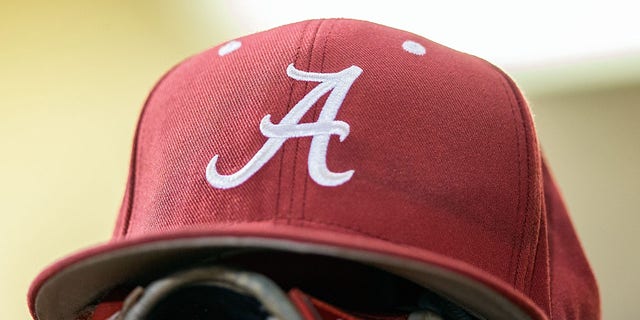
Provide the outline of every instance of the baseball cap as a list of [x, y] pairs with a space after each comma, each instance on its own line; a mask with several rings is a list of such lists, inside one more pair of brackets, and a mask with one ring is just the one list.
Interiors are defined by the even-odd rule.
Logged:
[[528, 105], [513, 81], [498, 68], [477, 57], [454, 50], [414, 34], [365, 21], [342, 19], [307, 20], [239, 38], [186, 59], [168, 72], [154, 87], [143, 108], [135, 134], [128, 183], [111, 241], [61, 259], [43, 271], [31, 285], [28, 300], [33, 319], [69, 319], [117, 285], [200, 260], [223, 256], [227, 251], [239, 248], [258, 248], [328, 256], [356, 261], [394, 273], [432, 290], [487, 319], [600, 319], [598, 288], [558, 190], [543, 160]]

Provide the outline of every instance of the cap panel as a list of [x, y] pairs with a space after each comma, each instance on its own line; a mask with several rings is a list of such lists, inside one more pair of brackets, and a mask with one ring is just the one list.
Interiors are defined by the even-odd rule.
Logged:
[[216, 223], [266, 220], [272, 219], [276, 210], [274, 200], [278, 191], [278, 161], [271, 161], [240, 189], [222, 190], [213, 188], [205, 179], [205, 170], [213, 155], [220, 154], [217, 169], [223, 174], [229, 174], [243, 167], [266, 141], [258, 126], [262, 117], [268, 114], [278, 117], [285, 113], [291, 92], [291, 82], [284, 68], [295, 56], [300, 34], [305, 24], [296, 24], [273, 32], [258, 34], [239, 39], [241, 47], [230, 54], [219, 56], [219, 46], [193, 57], [182, 64], [160, 84], [149, 101], [140, 124], [137, 154], [134, 203], [129, 223], [129, 235], [160, 230], [178, 229], [183, 226]]
[[[525, 181], [526, 165], [514, 159], [525, 161], [525, 134], [516, 101], [499, 72], [482, 60], [452, 50], [406, 32], [352, 21], [336, 21], [328, 40], [324, 61], [324, 72], [335, 72], [354, 64], [362, 68], [362, 74], [354, 83], [344, 101], [337, 118], [352, 125], [350, 135], [341, 143], [334, 135], [329, 145], [327, 164], [334, 171], [354, 169], [355, 173], [350, 181], [336, 188], [325, 188], [309, 180], [300, 223], [320, 224], [395, 242], [420, 247], [460, 259], [498, 275], [506, 281], [514, 282], [510, 258], [521, 237], [526, 193], [521, 192], [520, 181]], [[425, 56], [417, 56], [403, 50], [402, 43], [408, 39], [414, 40], [427, 47]]]

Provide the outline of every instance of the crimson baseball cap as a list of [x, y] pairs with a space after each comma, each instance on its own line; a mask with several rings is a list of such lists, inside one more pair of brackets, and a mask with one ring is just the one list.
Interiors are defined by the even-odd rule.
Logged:
[[34, 319], [73, 319], [79, 312], [115, 286], [187, 262], [217, 255], [233, 248], [263, 248], [343, 258], [371, 265], [404, 277], [438, 293], [486, 319], [600, 319], [598, 288], [557, 188], [542, 158], [530, 110], [513, 81], [496, 67], [479, 58], [446, 47], [414, 34], [365, 21], [342, 19], [303, 21], [233, 40], [192, 57], [173, 68], [158, 82], [146, 101], [136, 131], [127, 188], [111, 241], [62, 259], [42, 272], [34, 281], [29, 291], [29, 306]]

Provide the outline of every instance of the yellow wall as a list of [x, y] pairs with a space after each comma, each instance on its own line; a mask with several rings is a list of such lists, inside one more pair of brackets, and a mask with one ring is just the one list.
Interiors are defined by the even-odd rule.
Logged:
[[[147, 1], [26, 1], [0, 2], [0, 180], [0, 210], [3, 220], [0, 227], [0, 319], [27, 319], [25, 296], [29, 283], [42, 268], [56, 259], [109, 237], [124, 187], [134, 126], [143, 100], [157, 78], [171, 66], [187, 56], [212, 46], [237, 34], [226, 26], [223, 11], [202, 13], [206, 1]], [[532, 104], [542, 142], [572, 211], [574, 220], [602, 287], [605, 315], [609, 319], [629, 319], [635, 317], [633, 296], [640, 289], [639, 277], [631, 277], [640, 267], [637, 237], [640, 221], [635, 201], [640, 190], [640, 144], [640, 84], [626, 82], [610, 86], [554, 91], [544, 87], [546, 77], [556, 77], [553, 70], [531, 81], [521, 82]]]
[[28, 319], [25, 296], [30, 281], [44, 266], [73, 251], [108, 239], [124, 188], [134, 127], [142, 103], [154, 83], [168, 68], [188, 56], [219, 43], [228, 37], [222, 22], [215, 20], [216, 12], [204, 16], [198, 13], [199, 2], [191, 1], [192, 6], [179, 6], [179, 1], [29, 1], [0, 2], [0, 211], [3, 220], [0, 226], [0, 319]]

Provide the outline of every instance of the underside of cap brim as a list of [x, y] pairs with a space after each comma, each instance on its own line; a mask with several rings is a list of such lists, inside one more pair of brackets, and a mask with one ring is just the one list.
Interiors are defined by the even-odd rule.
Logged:
[[529, 299], [502, 281], [465, 263], [420, 249], [401, 246], [378, 240], [324, 231], [320, 234], [312, 232], [301, 233], [290, 226], [279, 226], [281, 230], [273, 230], [268, 234], [252, 231], [248, 228], [220, 231], [217, 235], [210, 232], [191, 232], [180, 234], [152, 236], [110, 243], [84, 251], [60, 261], [47, 269], [34, 281], [29, 293], [29, 304], [33, 317], [38, 320], [71, 319], [110, 290], [121, 284], [145, 283], [156, 277], [194, 262], [223, 260], [226, 254], [242, 249], [266, 249], [327, 256], [350, 260], [374, 266], [405, 278], [436, 292], [487, 319], [546, 319], [544, 313]]

